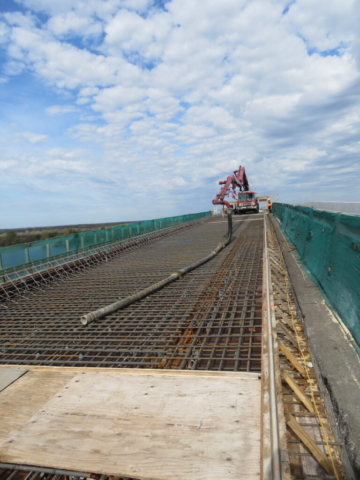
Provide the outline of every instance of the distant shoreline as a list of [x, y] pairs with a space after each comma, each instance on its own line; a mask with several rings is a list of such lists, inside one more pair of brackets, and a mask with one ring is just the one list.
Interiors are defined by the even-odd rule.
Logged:
[[0, 248], [5, 247], [34, 242], [51, 238], [66, 236], [88, 231], [101, 230], [111, 227], [130, 224], [137, 222], [131, 221], [129, 222], [116, 222], [108, 223], [86, 224], [65, 225], [57, 226], [37, 227], [6, 229], [0, 229]]
[[51, 231], [56, 231], [60, 232], [64, 231], [68, 229], [73, 229], [77, 231], [83, 231], [103, 228], [107, 228], [113, 226], [134, 223], [140, 222], [142, 220], [136, 220], [134, 221], [123, 221], [106, 223], [84, 224], [72, 224], [56, 226], [45, 226], [29, 227], [11, 228], [7, 228], [0, 229], [0, 235], [1, 235], [7, 232], [12, 231], [18, 234], [25, 233], [41, 233], [46, 230]]

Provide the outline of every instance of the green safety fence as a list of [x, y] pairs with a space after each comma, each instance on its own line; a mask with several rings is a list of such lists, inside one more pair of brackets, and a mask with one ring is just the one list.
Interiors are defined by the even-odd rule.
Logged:
[[343, 321], [354, 337], [360, 347], [360, 216], [355, 216], [318, 210], [312, 208], [279, 203], [273, 203], [273, 214], [280, 220], [282, 229], [296, 248], [301, 260], [321, 287], [326, 296], [338, 312]]
[[5, 247], [0, 247], [0, 276], [13, 271], [22, 266], [28, 264], [35, 264], [40, 261], [65, 255], [72, 252], [83, 251], [108, 243], [155, 231], [175, 225], [211, 216], [211, 211], [198, 213], [183, 215], [121, 225], [113, 227], [77, 233], [70, 235], [32, 242], [28, 244], [23, 244]]

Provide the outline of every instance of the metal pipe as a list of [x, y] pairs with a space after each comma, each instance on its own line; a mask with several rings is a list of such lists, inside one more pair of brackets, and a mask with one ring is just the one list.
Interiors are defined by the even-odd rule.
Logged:
[[181, 269], [162, 280], [132, 295], [104, 307], [81, 316], [80, 321], [83, 325], [86, 325], [100, 319], [109, 314], [126, 307], [177, 280], [188, 273], [212, 259], [223, 249], [230, 243], [232, 236], [232, 216], [228, 214], [228, 230], [226, 242], [220, 244], [207, 256]]

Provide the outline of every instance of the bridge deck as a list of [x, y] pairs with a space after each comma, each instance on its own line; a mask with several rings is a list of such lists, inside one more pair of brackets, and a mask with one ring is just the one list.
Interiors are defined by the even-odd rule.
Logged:
[[8, 303], [1, 313], [0, 363], [9, 364], [154, 368], [242, 371], [260, 371], [262, 254], [263, 244], [263, 220], [259, 215], [248, 220], [234, 220], [234, 240], [218, 257], [171, 285], [126, 309], [115, 313], [87, 327], [80, 325], [79, 318], [83, 314], [106, 305], [155, 283], [177, 270], [207, 255], [223, 240], [227, 230], [226, 220], [219, 218], [159, 240], [155, 243], [109, 262], [65, 278], [57, 284], [44, 287], [43, 291], [32, 290], [26, 298], [18, 298], [15, 303]]
[[[139, 242], [129, 249], [125, 248], [95, 256], [93, 262], [66, 264], [63, 270], [19, 280], [7, 290], [6, 283], [0, 301], [0, 414], [6, 419], [0, 432], [0, 480], [53, 480], [90, 477], [95, 480], [132, 479], [183, 479], [240, 478], [268, 480], [280, 478], [284, 480], [308, 478], [345, 478], [338, 447], [342, 444], [333, 435], [326, 407], [326, 391], [316, 381], [315, 363], [304, 330], [303, 320], [289, 281], [280, 248], [270, 224], [261, 214], [234, 218], [233, 241], [213, 259], [175, 282], [124, 309], [86, 326], [80, 323], [81, 316], [141, 290], [207, 255], [226, 238], [227, 220], [217, 217], [158, 236], [143, 246]], [[11, 365], [24, 370], [9, 372]]]

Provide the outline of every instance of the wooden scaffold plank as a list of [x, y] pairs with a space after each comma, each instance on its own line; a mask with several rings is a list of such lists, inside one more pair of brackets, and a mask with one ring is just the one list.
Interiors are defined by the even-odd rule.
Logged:
[[[132, 374], [117, 372], [64, 372], [33, 370], [26, 375], [25, 390], [21, 391], [21, 378], [0, 395], [0, 415], [9, 414], [11, 409], [13, 416], [21, 414], [21, 409], [25, 409], [21, 399], [28, 398], [28, 403], [32, 402], [32, 392], [28, 387], [32, 375], [41, 383], [41, 376], [46, 375], [46, 388], [53, 393], [39, 402], [39, 393], [33, 392], [36, 399], [36, 414], [22, 416], [22, 421], [13, 422], [7, 436], [3, 433], [0, 449], [0, 458], [3, 462], [98, 473], [117, 476], [127, 476], [141, 479], [192, 480], [203, 478], [229, 480], [243, 478], [249, 480], [260, 480], [260, 380], [252, 375], [226, 376], [177, 375], [160, 375], [136, 371]], [[17, 396], [13, 396], [11, 390], [16, 388]], [[14, 401], [10, 407], [10, 395]], [[52, 389], [52, 380], [57, 385]]]

